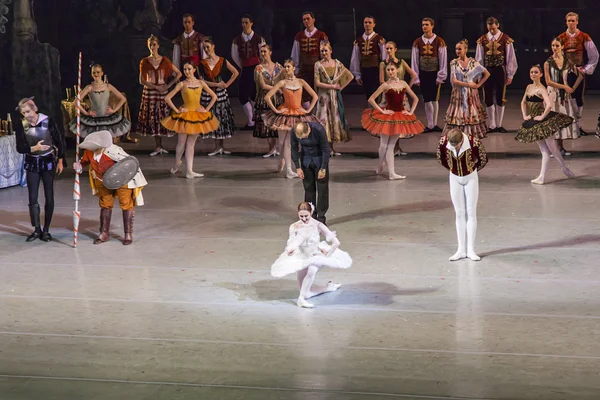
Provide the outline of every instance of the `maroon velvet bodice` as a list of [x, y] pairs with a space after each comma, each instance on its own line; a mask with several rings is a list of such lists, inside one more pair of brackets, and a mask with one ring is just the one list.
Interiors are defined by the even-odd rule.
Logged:
[[404, 89], [399, 92], [393, 89], [389, 89], [385, 94], [386, 101], [387, 105], [386, 104], [386, 109], [392, 110], [398, 112], [404, 110], [403, 102], [404, 102], [405, 93]]

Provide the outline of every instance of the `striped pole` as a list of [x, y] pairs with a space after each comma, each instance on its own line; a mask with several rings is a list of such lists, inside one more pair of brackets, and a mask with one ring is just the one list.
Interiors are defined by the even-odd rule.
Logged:
[[[80, 192], [80, 173], [78, 169], [75, 173], [75, 176], [73, 198], [75, 202], [75, 209], [73, 215], [73, 224], [74, 222], [73, 231], [74, 234], [73, 239], [73, 248], [77, 247], [79, 224], [81, 215], [78, 206], [79, 201], [81, 197]], [[77, 119], [76, 142], [76, 150], [75, 159], [79, 163], [80, 128], [81, 108], [81, 96], [80, 98], [81, 88], [82, 62], [82, 54], [80, 51], [78, 59], [78, 74], [77, 97], [76, 103], [77, 107]]]

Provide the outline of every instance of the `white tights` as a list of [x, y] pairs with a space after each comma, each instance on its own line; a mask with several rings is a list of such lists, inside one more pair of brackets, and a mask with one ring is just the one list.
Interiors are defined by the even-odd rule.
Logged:
[[324, 293], [332, 292], [340, 288], [341, 284], [336, 284], [329, 282], [327, 286], [314, 285], [314, 282], [316, 275], [320, 268], [314, 265], [311, 265], [306, 268], [297, 272], [297, 278], [300, 290], [300, 294], [297, 303], [299, 307], [312, 308], [315, 306], [311, 303], [309, 303], [305, 300], [320, 295]]
[[193, 171], [193, 165], [194, 157], [195, 145], [198, 135], [190, 135], [183, 133], [179, 133], [176, 148], [176, 161], [175, 165], [178, 166], [185, 150], [185, 157], [187, 173], [192, 175]]
[[477, 228], [477, 218], [476, 214], [479, 191], [478, 175], [476, 171], [468, 175], [461, 177], [450, 173], [449, 177], [451, 198], [455, 209], [456, 217], [456, 227], [458, 243], [458, 250], [449, 260], [454, 261], [467, 257], [475, 261], [479, 261], [480, 257], [475, 253], [474, 246]]
[[399, 135], [390, 136], [381, 134], [380, 136], [379, 157], [379, 166], [375, 173], [380, 174], [383, 172], [384, 164], [385, 162], [387, 164], [389, 177], [390, 180], [403, 179], [407, 177], [400, 175], [395, 173], [394, 162], [394, 149], [395, 145], [399, 138]]
[[286, 178], [294, 178], [298, 176], [294, 170], [291, 158], [291, 145], [290, 138], [291, 130], [278, 130], [278, 150], [282, 157], [279, 168], [279, 172], [284, 171], [285, 169]]
[[560, 152], [553, 137], [550, 137], [543, 140], [536, 142], [538, 145], [542, 154], [542, 161], [540, 175], [530, 182], [537, 184], [544, 184], [547, 171], [550, 159], [550, 154], [554, 155], [554, 158], [558, 161], [562, 168], [563, 173], [568, 177], [572, 178], [576, 176], [568, 169]]

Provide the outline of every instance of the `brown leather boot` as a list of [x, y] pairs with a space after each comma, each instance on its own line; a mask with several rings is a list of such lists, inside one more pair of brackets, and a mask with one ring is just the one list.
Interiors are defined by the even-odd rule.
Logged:
[[133, 230], [134, 210], [132, 209], [130, 210], [123, 210], [123, 218], [124, 234], [124, 238], [123, 245], [129, 245], [133, 242], [132, 234]]
[[108, 241], [110, 238], [109, 234], [111, 218], [112, 213], [112, 209], [101, 208], [100, 217], [100, 235], [94, 240], [94, 244], [99, 244]]

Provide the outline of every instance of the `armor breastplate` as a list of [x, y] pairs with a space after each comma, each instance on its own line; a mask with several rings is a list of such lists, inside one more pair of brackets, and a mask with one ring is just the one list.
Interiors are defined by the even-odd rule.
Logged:
[[41, 144], [47, 145], [52, 147], [45, 151], [40, 151], [32, 152], [31, 155], [36, 156], [44, 156], [54, 152], [54, 145], [51, 134], [49, 126], [49, 119], [46, 119], [36, 126], [30, 126], [26, 120], [23, 121], [24, 130], [26, 131], [26, 141], [30, 147], [36, 146], [38, 142], [42, 140], [45, 141]]

